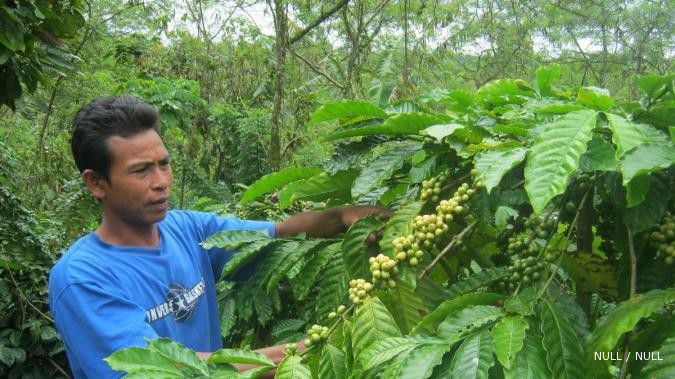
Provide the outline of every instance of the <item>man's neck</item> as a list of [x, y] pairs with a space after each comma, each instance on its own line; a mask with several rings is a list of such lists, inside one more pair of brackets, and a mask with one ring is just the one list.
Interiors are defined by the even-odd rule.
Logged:
[[104, 216], [100, 226], [95, 232], [104, 242], [115, 245], [128, 246], [138, 246], [152, 248], [156, 248], [159, 244], [159, 234], [157, 224], [143, 225], [132, 225], [122, 222], [116, 222], [110, 218]]

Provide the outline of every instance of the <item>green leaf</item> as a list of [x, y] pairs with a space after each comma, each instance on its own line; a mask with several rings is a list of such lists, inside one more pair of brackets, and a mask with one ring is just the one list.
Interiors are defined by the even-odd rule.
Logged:
[[479, 88], [475, 95], [479, 101], [489, 106], [495, 106], [507, 104], [522, 104], [530, 97], [534, 97], [534, 91], [523, 80], [499, 79], [488, 83]]
[[[239, 373], [235, 371], [235, 379], [255, 379], [261, 377], [261, 375], [273, 369], [275, 366], [264, 366], [255, 368], [248, 369]], [[212, 379], [218, 379], [218, 376], [212, 375]]]
[[549, 367], [556, 378], [581, 378], [586, 376], [583, 367], [584, 357], [583, 348], [569, 321], [561, 311], [556, 304], [546, 299], [541, 302], [540, 316], [541, 324], [541, 330], [543, 334], [543, 345], [546, 352], [546, 359]]
[[644, 201], [649, 190], [650, 186], [650, 177], [647, 175], [642, 175], [633, 178], [626, 186], [626, 200], [628, 208], [634, 207], [638, 205]]
[[638, 87], [643, 90], [648, 97], [653, 98], [657, 97], [661, 92], [669, 89], [671, 92], [673, 89], [673, 79], [675, 78], [675, 74], [672, 73], [661, 76], [657, 75], [638, 76], [633, 79]]
[[9, 367], [13, 365], [14, 363], [14, 355], [11, 349], [3, 344], [0, 344], [0, 362], [5, 364], [5, 365]]
[[4, 7], [0, 9], [0, 22], [3, 26], [0, 30], [0, 43], [12, 51], [25, 51], [25, 43], [24, 38], [25, 26], [15, 17], [11, 17], [10, 10]]
[[209, 363], [219, 363], [242, 364], [247, 364], [267, 366], [274, 366], [274, 362], [270, 358], [263, 354], [252, 350], [238, 349], [220, 349], [210, 355], [207, 361]]
[[398, 146], [380, 155], [368, 163], [355, 180], [352, 187], [351, 192], [353, 197], [357, 198], [375, 189], [380, 188], [385, 180], [389, 179], [396, 170], [400, 169], [407, 160], [414, 154], [421, 149], [421, 145], [416, 144]]
[[477, 379], [489, 379], [488, 371], [494, 364], [493, 349], [493, 345], [489, 331], [483, 330], [478, 333], [473, 334], [463, 342], [455, 353], [449, 366], [447, 371], [441, 372], [439, 377], [448, 378]]
[[285, 258], [276, 268], [272, 275], [267, 285], [267, 292], [270, 293], [293, 266], [295, 264], [307, 254], [325, 242], [321, 240], [311, 240], [300, 243], [298, 242], [288, 242], [282, 245], [282, 249], [289, 251]]
[[312, 378], [310, 370], [307, 366], [302, 363], [302, 357], [295, 355], [287, 355], [280, 363], [277, 369], [275, 377], [277, 379], [310, 379]]
[[600, 138], [593, 138], [589, 143], [587, 152], [581, 156], [579, 167], [582, 170], [586, 172], [601, 171], [617, 171], [618, 167], [618, 162], [615, 156], [615, 152], [611, 144]]
[[291, 280], [294, 295], [297, 300], [304, 300], [317, 280], [320, 272], [323, 270], [327, 263], [334, 259], [340, 260], [341, 243], [335, 243], [325, 247], [314, 254], [303, 268], [302, 271]]
[[629, 228], [633, 234], [641, 232], [658, 224], [666, 210], [672, 192], [672, 188], [670, 184], [671, 176], [666, 172], [657, 172], [649, 175], [650, 181], [649, 190], [644, 201], [635, 207], [626, 209], [623, 213], [623, 221]]
[[387, 116], [386, 112], [380, 108], [368, 102], [349, 100], [344, 100], [333, 103], [329, 103], [319, 107], [311, 116], [309, 125], [337, 119], [342, 120], [348, 120], [356, 118], [362, 119], [377, 118], [383, 118]]
[[270, 240], [267, 231], [247, 230], [224, 230], [214, 234], [199, 244], [205, 249], [210, 249], [215, 247], [220, 248], [224, 248], [229, 250], [234, 249], [242, 245], [242, 244], [261, 240]]
[[297, 201], [325, 201], [331, 199], [335, 199], [347, 202], [351, 199], [351, 188], [355, 179], [359, 175], [359, 170], [355, 169], [348, 169], [350, 170], [338, 171], [333, 175], [323, 172], [305, 180], [293, 182], [289, 184], [280, 191], [279, 196], [279, 205], [280, 209], [285, 209], [293, 203]]
[[637, 147], [644, 144], [663, 144], [667, 145], [669, 143], [667, 137], [657, 129], [650, 126], [633, 123], [620, 116], [610, 113], [606, 113], [609, 128], [612, 132], [612, 141], [617, 146], [616, 155], [616, 159], [620, 159], [624, 154]]
[[458, 334], [464, 329], [474, 329], [498, 319], [504, 315], [503, 311], [498, 307], [487, 305], [476, 305], [467, 307], [449, 315], [439, 326], [437, 335], [441, 338], [447, 339], [451, 339]]
[[334, 379], [342, 379], [347, 377], [344, 353], [336, 347], [330, 344], [326, 344], [323, 349], [320, 361], [319, 374], [319, 378]]
[[577, 102], [595, 109], [602, 110], [606, 110], [614, 105], [614, 101], [610, 95], [608, 90], [606, 89], [594, 87], [580, 87], [577, 97]]
[[285, 185], [298, 180], [309, 178], [323, 171], [318, 168], [300, 168], [288, 167], [277, 172], [266, 175], [262, 177], [250, 186], [249, 186], [240, 199], [239, 204], [243, 205], [267, 193], [269, 193], [279, 189]]
[[522, 349], [524, 340], [526, 335], [526, 331], [529, 327], [528, 323], [524, 320], [522, 316], [508, 316], [499, 321], [492, 329], [492, 338], [494, 342], [494, 348], [495, 354], [504, 367], [511, 368], [511, 365], [516, 355]]
[[449, 124], [437, 124], [420, 131], [420, 134], [429, 136], [439, 141], [448, 136], [452, 134], [459, 129], [464, 129], [465, 126], [460, 124], [454, 123]]
[[524, 160], [527, 150], [524, 148], [514, 148], [503, 150], [491, 150], [482, 152], [475, 157], [474, 161], [475, 167], [478, 171], [477, 180], [482, 180], [489, 194], [492, 189], [498, 185], [504, 175]]
[[552, 84], [558, 79], [560, 72], [560, 66], [556, 64], [544, 67], [540, 67], [536, 70], [536, 74], [537, 88], [539, 92], [542, 96], [549, 96], [553, 94], [552, 90]]
[[393, 337], [380, 340], [373, 344], [359, 355], [358, 358], [363, 368], [367, 370], [374, 368], [391, 360], [402, 354], [410, 351], [422, 345], [435, 344], [441, 344], [445, 341], [436, 338], [415, 336], [407, 336], [403, 337]]
[[226, 300], [220, 304], [220, 320], [221, 338], [227, 338], [232, 330], [232, 329], [236, 324], [237, 319], [236, 308], [236, 303], [234, 299], [231, 298]]
[[599, 323], [588, 338], [586, 345], [586, 351], [589, 352], [588, 359], [594, 369], [600, 370], [605, 363], [601, 361], [591, 361], [592, 357], [592, 352], [607, 352], [612, 351], [619, 341], [622, 335], [633, 330], [638, 322], [666, 304], [675, 301], [675, 289], [657, 289], [637, 296], [621, 303], [604, 318]]
[[347, 289], [347, 278], [343, 261], [337, 257], [329, 260], [321, 274], [317, 285], [319, 289], [316, 299], [316, 312], [320, 315], [325, 315], [332, 311], [340, 305], [346, 297]]
[[425, 379], [432, 375], [433, 369], [441, 363], [444, 355], [450, 348], [449, 344], [442, 343], [440, 344], [434, 344], [424, 345], [415, 349], [406, 357], [402, 366], [398, 377], [401, 379]]
[[505, 296], [493, 293], [469, 293], [450, 300], [448, 300], [439, 305], [435, 310], [424, 317], [417, 326], [410, 333], [417, 334], [424, 330], [433, 330], [437, 329], [437, 325], [451, 315], [470, 306], [493, 304]]
[[652, 379], [661, 378], [665, 379], [675, 377], [675, 336], [672, 336], [665, 341], [657, 350], [660, 360], [652, 360], [642, 369], [640, 378], [641, 377]]
[[402, 270], [396, 280], [397, 284], [396, 288], [390, 290], [384, 295], [382, 299], [392, 311], [395, 318], [402, 332], [406, 334], [419, 323], [421, 319], [420, 312], [424, 307], [421, 301], [415, 294], [416, 280], [415, 274], [409, 270]]
[[275, 242], [275, 240], [267, 237], [264, 239], [260, 239], [244, 245], [239, 248], [225, 265], [221, 274], [221, 278], [234, 274], [240, 269], [253, 260], [257, 256], [264, 251], [267, 246]]
[[324, 138], [328, 141], [343, 138], [351, 137], [373, 135], [410, 135], [417, 134], [422, 130], [430, 126], [437, 124], [445, 123], [449, 121], [449, 117], [441, 114], [431, 114], [415, 112], [416, 113], [403, 113], [392, 116], [379, 125], [369, 125], [361, 127], [337, 129]]
[[538, 114], [544, 114], [546, 115], [551, 114], [555, 115], [556, 114], [560, 115], [565, 114], [576, 111], [587, 109], [580, 105], [563, 101], [547, 101], [543, 102], [537, 101], [531, 109], [533, 113]]
[[357, 357], [370, 346], [375, 343], [389, 337], [399, 337], [401, 334], [392, 316], [382, 302], [376, 297], [366, 297], [361, 304], [357, 307], [354, 318], [352, 338], [354, 356]]
[[569, 176], [578, 168], [580, 157], [586, 151], [588, 142], [592, 136], [591, 130], [595, 127], [597, 113], [589, 110], [583, 110], [570, 113], [561, 117], [554, 122], [546, 126], [544, 131], [536, 139], [530, 150], [525, 168], [525, 187], [536, 214], [540, 214], [552, 198], [564, 192], [566, 188]]
[[446, 292], [446, 296], [449, 298], [456, 298], [462, 295], [486, 286], [495, 281], [507, 276], [508, 272], [505, 267], [495, 267], [481, 270], [480, 272], [474, 273], [468, 277], [452, 285]]
[[208, 375], [208, 368], [205, 362], [200, 359], [195, 352], [184, 346], [167, 338], [156, 338], [148, 341], [148, 349], [159, 353], [181, 366], [187, 367], [196, 371], [203, 375]]
[[616, 298], [618, 295], [618, 285], [619, 281], [618, 274], [614, 266], [608, 259], [589, 252], [579, 252], [574, 254], [567, 254], [563, 255], [560, 265], [575, 282], [577, 287], [587, 292], [598, 292], [610, 298]]
[[390, 217], [383, 232], [383, 236], [379, 243], [383, 253], [391, 258], [394, 258], [394, 251], [393, 240], [396, 238], [409, 235], [412, 231], [411, 219], [419, 213], [424, 202], [414, 202], [407, 205], [403, 206]]
[[504, 372], [505, 379], [535, 379], [548, 378], [552, 377], [545, 360], [546, 353], [541, 343], [541, 336], [537, 334], [528, 334], [524, 341], [524, 345], [522, 349], [516, 356], [511, 369], [505, 369]]
[[675, 163], [675, 148], [673, 145], [653, 144], [644, 144], [637, 147], [626, 154], [620, 162], [620, 166], [623, 177], [623, 182], [624, 186], [636, 176], [647, 174], [668, 168]]
[[172, 359], [168, 358], [161, 353], [144, 348], [138, 347], [132, 347], [114, 352], [108, 357], [104, 359], [110, 366], [113, 370], [120, 371], [125, 371], [132, 373], [145, 370], [161, 372], [167, 374], [181, 376], [182, 374], [181, 370], [176, 367], [176, 363]]
[[368, 278], [370, 273], [368, 270], [369, 265], [368, 262], [369, 256], [366, 250], [366, 242], [370, 233], [382, 228], [384, 221], [374, 217], [364, 217], [355, 222], [350, 228], [345, 235], [342, 244], [342, 258], [350, 278]]
[[499, 233], [504, 230], [508, 224], [508, 220], [512, 217], [517, 217], [519, 213], [514, 209], [510, 207], [506, 206], [499, 206], [495, 212], [494, 217], [495, 227]]

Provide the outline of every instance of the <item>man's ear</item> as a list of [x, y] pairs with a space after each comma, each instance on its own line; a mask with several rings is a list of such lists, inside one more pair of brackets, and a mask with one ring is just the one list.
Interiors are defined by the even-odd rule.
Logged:
[[107, 188], [109, 184], [106, 179], [101, 176], [101, 175], [90, 169], [85, 169], [81, 176], [83, 181], [90, 191], [95, 198], [101, 200], [105, 197]]

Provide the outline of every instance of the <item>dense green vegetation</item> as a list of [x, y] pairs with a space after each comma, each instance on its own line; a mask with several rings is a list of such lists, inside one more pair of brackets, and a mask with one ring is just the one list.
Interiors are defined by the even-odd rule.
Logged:
[[[669, 377], [675, 372], [673, 203], [674, 122], [672, 2], [410, 2], [370, 1], [225, 3], [211, 1], [152, 2], [16, 0], [0, 4], [0, 340], [0, 376], [65, 377], [68, 364], [46, 308], [46, 279], [50, 266], [69, 243], [98, 224], [98, 207], [80, 183], [68, 149], [70, 121], [76, 109], [99, 95], [132, 93], [155, 105], [162, 114], [162, 132], [173, 159], [175, 179], [172, 206], [254, 218], [279, 219], [298, 210], [348, 203], [381, 204], [397, 212], [390, 220], [363, 219], [339, 239], [268, 239], [254, 233], [223, 233], [204, 243], [239, 248], [238, 255], [225, 268], [220, 286], [222, 339], [232, 348], [258, 347], [309, 338], [311, 347], [306, 355], [289, 355], [278, 368], [279, 377], [506, 377]], [[224, 350], [204, 364], [168, 341], [158, 340], [143, 350], [118, 353], [109, 363], [126, 370], [162, 370], [161, 377], [233, 375], [229, 363], [246, 362], [269, 366], [271, 362], [244, 350]], [[594, 352], [659, 352], [664, 361], [594, 361]], [[259, 267], [251, 281], [239, 282], [236, 274], [253, 261]], [[385, 230], [378, 247], [363, 243], [372, 230]], [[131, 365], [158, 356], [156, 367]]]

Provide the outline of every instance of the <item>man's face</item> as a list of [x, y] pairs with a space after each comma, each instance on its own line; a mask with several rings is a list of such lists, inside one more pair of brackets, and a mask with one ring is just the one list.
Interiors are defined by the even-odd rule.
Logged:
[[168, 152], [156, 131], [151, 129], [126, 138], [115, 136], [109, 138], [107, 142], [111, 157], [110, 182], [104, 184], [104, 196], [101, 200], [109, 217], [113, 217], [122, 222], [132, 225], [141, 225], [146, 226], [162, 220], [166, 215], [173, 177]]

